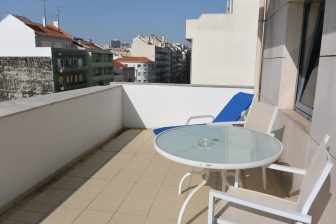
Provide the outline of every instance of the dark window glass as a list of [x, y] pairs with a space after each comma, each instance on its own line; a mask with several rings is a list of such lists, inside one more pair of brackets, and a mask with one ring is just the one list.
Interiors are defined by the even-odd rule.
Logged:
[[301, 43], [300, 56], [299, 73], [297, 90], [296, 99], [296, 109], [311, 117], [313, 113], [313, 109], [317, 77], [320, 51], [322, 35], [323, 25], [324, 10], [325, 0], [306, 0], [304, 6], [304, 10], [303, 25]]

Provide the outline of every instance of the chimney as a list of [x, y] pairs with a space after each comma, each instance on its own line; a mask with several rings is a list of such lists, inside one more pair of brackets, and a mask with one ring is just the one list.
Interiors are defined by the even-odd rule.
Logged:
[[60, 28], [59, 25], [59, 20], [58, 19], [54, 19], [53, 21], [53, 25], [58, 28]]
[[165, 38], [166, 37], [162, 36], [162, 42], [165, 43]]
[[45, 28], [46, 25], [46, 20], [44, 16], [42, 19], [42, 23]]

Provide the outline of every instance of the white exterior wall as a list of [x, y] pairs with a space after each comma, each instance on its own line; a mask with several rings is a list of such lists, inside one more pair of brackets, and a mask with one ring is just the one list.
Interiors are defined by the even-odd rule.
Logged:
[[[268, 0], [264, 49], [263, 70], [261, 86], [261, 90], [262, 99], [280, 107], [282, 109], [277, 118], [274, 130], [278, 135], [282, 141], [284, 146], [284, 152], [281, 157], [280, 161], [295, 167], [306, 168], [310, 163], [311, 158], [323, 136], [328, 133], [331, 137], [331, 147], [330, 152], [333, 157], [332, 162], [336, 165], [336, 104], [336, 81], [335, 77], [336, 65], [336, 1], [332, 0], [326, 0], [322, 42], [320, 55], [314, 106], [312, 121], [307, 120], [302, 116], [294, 111], [299, 55], [302, 20], [304, 1], [278, 1]], [[309, 212], [313, 217], [313, 223], [335, 223], [336, 193], [336, 168], [334, 167], [330, 175], [327, 179], [311, 208]], [[303, 178], [295, 174], [293, 180], [287, 179], [283, 180], [290, 193], [297, 192]]]
[[[246, 89], [227, 87], [219, 88], [215, 87], [199, 86], [177, 85], [149, 85], [123, 84], [123, 91], [122, 95], [123, 99], [123, 123], [124, 127], [153, 128], [166, 126], [187, 124], [185, 123], [191, 116], [202, 115], [210, 115], [217, 116], [218, 114], [232, 97], [232, 96], [240, 91], [249, 93], [253, 93], [253, 89]], [[206, 120], [195, 120], [195, 123], [206, 122], [212, 121], [208, 119]]]
[[11, 15], [6, 16], [0, 23], [0, 57], [51, 57], [51, 47], [36, 47], [35, 36], [35, 31], [27, 26], [21, 21]]
[[95, 87], [43, 96], [34, 97], [27, 99], [9, 102], [0, 104], [0, 120], [1, 124], [0, 129], [0, 207], [11, 201], [79, 156], [102, 143], [113, 135], [120, 131], [122, 127], [122, 117], [121, 86], [109, 87]]
[[259, 0], [235, 0], [233, 6], [233, 14], [203, 14], [200, 18], [186, 21], [186, 38], [192, 40], [191, 73], [191, 84], [231, 85], [235, 85], [254, 86], [256, 55], [257, 31], [257, 25], [259, 10]]

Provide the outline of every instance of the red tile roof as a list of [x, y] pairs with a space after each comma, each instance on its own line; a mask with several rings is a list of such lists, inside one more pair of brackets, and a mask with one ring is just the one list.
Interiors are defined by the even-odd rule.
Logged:
[[126, 56], [124, 57], [123, 57], [116, 59], [116, 61], [121, 62], [154, 62], [152, 61], [146, 57], [132, 57]]
[[42, 24], [37, 23], [33, 22], [27, 18], [22, 16], [12, 15], [14, 16], [21, 21], [34, 30], [36, 35], [41, 35], [57, 37], [62, 38], [70, 39], [72, 38], [70, 34], [67, 33], [61, 29], [56, 27], [53, 25], [49, 24], [44, 27]]
[[115, 60], [113, 62], [113, 66], [120, 69], [124, 67], [126, 66], [124, 65], [119, 62]]

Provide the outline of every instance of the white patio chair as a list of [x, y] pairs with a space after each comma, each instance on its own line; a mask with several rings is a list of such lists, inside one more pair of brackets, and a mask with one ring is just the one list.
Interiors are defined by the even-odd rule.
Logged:
[[[227, 192], [222, 192], [214, 190], [210, 190], [209, 197], [208, 224], [219, 223], [291, 223], [294, 221], [298, 223], [311, 223], [312, 219], [308, 212], [313, 202], [334, 165], [330, 161], [330, 156], [328, 152], [328, 144], [329, 136], [325, 136], [320, 145], [317, 151], [314, 155], [307, 170], [277, 165], [284, 171], [304, 175], [303, 181], [300, 190], [299, 200], [295, 202], [258, 192], [239, 188], [230, 187]], [[214, 214], [215, 200], [216, 198], [224, 200], [219, 213], [219, 218], [215, 218]]]

